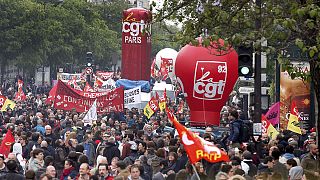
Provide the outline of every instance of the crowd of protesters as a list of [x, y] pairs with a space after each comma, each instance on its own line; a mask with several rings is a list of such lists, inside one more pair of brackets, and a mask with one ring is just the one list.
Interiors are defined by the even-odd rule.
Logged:
[[[82, 119], [85, 114], [72, 111], [58, 110], [44, 103], [46, 94], [31, 90], [26, 89], [28, 95], [26, 101], [18, 102], [13, 110], [9, 109], [0, 115], [0, 129], [2, 138], [10, 128], [14, 134], [15, 141], [12, 145], [11, 152], [6, 156], [0, 154], [0, 179], [37, 179], [46, 180], [55, 179], [66, 180], [71, 179], [88, 180], [93, 179], [104, 180], [157, 180], [172, 179], [183, 180], [210, 179], [225, 180], [230, 179], [289, 180], [315, 180], [320, 179], [319, 172], [319, 162], [318, 149], [315, 143], [316, 133], [302, 129], [302, 135], [298, 135], [288, 131], [281, 132], [276, 139], [270, 139], [265, 133], [256, 140], [252, 138], [247, 142], [242, 142], [239, 131], [239, 123], [241, 123], [241, 110], [234, 107], [224, 107], [221, 118], [230, 129], [230, 133], [219, 137], [213, 135], [214, 127], [205, 127], [205, 133], [200, 135], [206, 140], [213, 142], [218, 147], [226, 151], [230, 158], [229, 162], [212, 163], [202, 160], [192, 166], [188, 161], [188, 157], [178, 135], [173, 131], [168, 131], [166, 127], [172, 127], [165, 113], [158, 111], [149, 120], [145, 117], [142, 110], [132, 108], [120, 113], [113, 111], [99, 115], [97, 120], [91, 125], [84, 126]], [[187, 122], [189, 118], [189, 112], [186, 107], [183, 113], [176, 115], [179, 121]], [[10, 86], [2, 89], [2, 93], [13, 97], [15, 86]], [[177, 112], [176, 104], [180, 102], [168, 101], [167, 105], [174, 111]]]

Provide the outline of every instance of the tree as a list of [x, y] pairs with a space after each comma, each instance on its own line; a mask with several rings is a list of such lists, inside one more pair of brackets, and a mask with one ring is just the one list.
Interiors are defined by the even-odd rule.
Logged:
[[[258, 2], [262, 2], [261, 7], [257, 6], [254, 1], [248, 0], [208, 0], [186, 1], [175, 1], [164, 0], [164, 6], [159, 12], [157, 16], [157, 21], [161, 21], [165, 19], [172, 19], [177, 20], [182, 24], [183, 30], [179, 32], [177, 37], [185, 44], [191, 42], [195, 43], [195, 38], [203, 34], [205, 28], [208, 32], [210, 39], [222, 38], [234, 46], [241, 44], [253, 43], [256, 50], [261, 50], [261, 41], [265, 38], [268, 42], [268, 46], [263, 50], [270, 54], [274, 54], [278, 55], [278, 61], [284, 65], [292, 77], [299, 77], [306, 81], [310, 81], [314, 84], [314, 88], [318, 104], [317, 110], [320, 109], [320, 28], [320, 3], [317, 1], [295, 0], [297, 1], [287, 0], [255, 0]], [[298, 72], [291, 66], [289, 61], [283, 56], [282, 51], [293, 45], [298, 46], [302, 52], [308, 53], [310, 67], [310, 74]], [[202, 43], [209, 45], [208, 39]], [[317, 120], [320, 124], [320, 115]], [[320, 127], [318, 124], [318, 133]]]
[[115, 52], [120, 53], [120, 42], [116, 32], [108, 27], [110, 24], [105, 21], [98, 9], [98, 5], [79, 0], [69, 0], [59, 4], [54, 0], [27, 0], [23, 1], [15, 0], [5, 0], [0, 2], [1, 11], [0, 30], [1, 28], [0, 39], [0, 60], [2, 69], [10, 61], [16, 64], [20, 68], [25, 70], [31, 74], [34, 72], [35, 67], [42, 65], [48, 65], [54, 67], [68, 63], [84, 65], [86, 52], [90, 51], [94, 53], [96, 62], [102, 65], [108, 64], [109, 58]]

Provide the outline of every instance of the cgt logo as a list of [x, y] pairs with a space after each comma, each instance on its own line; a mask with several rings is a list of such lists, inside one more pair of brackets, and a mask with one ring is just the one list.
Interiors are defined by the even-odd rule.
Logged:
[[151, 25], [150, 25], [142, 19], [140, 21], [136, 19], [138, 18], [133, 17], [133, 12], [131, 12], [128, 16], [123, 19], [122, 26], [122, 32], [125, 34], [124, 39], [125, 43], [141, 44], [142, 40], [140, 36], [145, 36], [150, 37], [151, 35]]
[[226, 62], [212, 61], [197, 61], [196, 67], [195, 67], [193, 95], [194, 98], [208, 100], [217, 100], [222, 99], [222, 97], [224, 90], [226, 82], [227, 72], [227, 67]]

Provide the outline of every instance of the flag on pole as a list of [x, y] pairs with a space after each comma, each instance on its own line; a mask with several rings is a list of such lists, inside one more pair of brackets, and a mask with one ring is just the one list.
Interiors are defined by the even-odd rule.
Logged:
[[180, 137], [182, 143], [189, 157], [191, 164], [193, 164], [197, 162], [202, 159], [206, 159], [205, 160], [213, 163], [223, 161], [229, 161], [229, 158], [226, 152], [223, 151], [218, 148], [212, 143], [205, 140], [194, 133], [190, 131], [184, 126], [178, 122], [176, 118], [171, 111], [170, 111], [167, 106], [166, 111], [169, 119], [173, 124], [177, 130], [178, 133]]
[[279, 124], [280, 118], [280, 102], [278, 102], [276, 103], [270, 107], [268, 111], [265, 115], [265, 118], [273, 125]]
[[266, 117], [262, 115], [261, 121], [262, 125], [262, 131], [263, 133], [267, 133], [270, 138], [272, 139], [276, 139], [276, 138], [279, 133], [274, 127], [266, 118]]
[[92, 125], [92, 121], [95, 120], [97, 120], [97, 100], [95, 100], [90, 108], [87, 112], [84, 118], [83, 117], [84, 125], [85, 127], [87, 124]]
[[148, 102], [144, 108], [144, 114], [149, 120], [150, 118], [159, 108], [157, 100], [153, 97], [152, 97], [149, 102]]
[[289, 130], [298, 134], [302, 134], [300, 127], [299, 119], [299, 115], [297, 107], [295, 103], [295, 101], [292, 101], [291, 105], [291, 109], [290, 113], [289, 120], [287, 127], [287, 130]]
[[18, 82], [18, 88], [17, 92], [15, 96], [15, 99], [13, 100], [18, 101], [22, 101], [26, 100], [26, 96], [24, 92], [23, 91], [23, 81], [19, 79]]
[[84, 92], [94, 92], [94, 90], [87, 81], [86, 83], [86, 86], [84, 88]]
[[15, 141], [14, 137], [10, 129], [9, 128], [4, 138], [1, 143], [0, 149], [0, 153], [4, 155], [5, 155], [6, 158], [10, 152], [11, 145], [15, 142]]
[[16, 104], [11, 100], [10, 99], [6, 99], [1, 109], [1, 111], [7, 111], [8, 107], [9, 108], [12, 110], [13, 110]]
[[163, 112], [166, 108], [166, 100], [167, 98], [166, 93], [166, 89], [165, 89], [162, 97], [160, 97], [159, 104], [160, 111], [162, 111]]
[[0, 110], [2, 108], [7, 98], [5, 96], [1, 95], [0, 96]]
[[52, 88], [50, 91], [48, 96], [46, 100], [45, 101], [46, 104], [51, 104], [54, 100], [56, 95], [57, 87], [58, 83], [56, 83]]

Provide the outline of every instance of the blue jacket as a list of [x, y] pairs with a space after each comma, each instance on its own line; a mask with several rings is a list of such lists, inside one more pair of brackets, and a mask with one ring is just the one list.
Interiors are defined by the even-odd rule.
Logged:
[[228, 140], [233, 142], [234, 143], [240, 143], [240, 130], [242, 121], [239, 119], [237, 119], [233, 121], [232, 120], [231, 125], [230, 134], [228, 138]]

